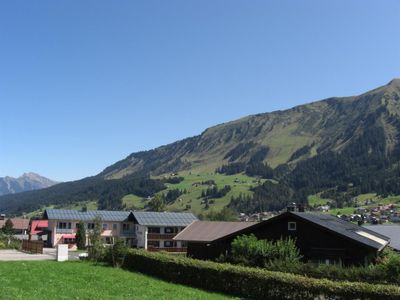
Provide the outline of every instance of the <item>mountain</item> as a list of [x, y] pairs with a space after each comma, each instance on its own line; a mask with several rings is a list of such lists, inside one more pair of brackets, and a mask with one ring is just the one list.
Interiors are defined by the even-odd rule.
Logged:
[[[185, 139], [147, 151], [136, 152], [108, 167], [98, 175], [73, 182], [61, 184], [42, 190], [0, 197], [0, 211], [16, 213], [37, 209], [44, 205], [70, 203], [86, 200], [98, 201], [100, 208], [116, 209], [122, 206], [122, 196], [129, 194], [147, 196], [165, 189], [164, 180], [151, 180], [149, 176], [180, 172], [210, 174], [216, 172], [228, 175], [243, 173], [249, 176], [265, 179], [250, 187], [251, 191], [245, 195], [233, 195], [229, 206], [239, 211], [249, 212], [280, 209], [290, 201], [307, 204], [307, 195], [322, 193], [328, 198], [333, 199], [338, 207], [349, 204], [354, 195], [373, 192], [381, 195], [400, 194], [400, 79], [395, 79], [386, 85], [357, 96], [345, 97], [335, 97], [295, 107], [287, 110], [253, 115], [209, 128], [199, 135]], [[146, 190], [146, 185], [153, 187]]]
[[248, 163], [253, 159], [265, 161], [273, 168], [286, 163], [290, 165], [295, 164], [300, 160], [306, 159], [328, 151], [340, 152], [364, 134], [367, 128], [379, 130], [382, 136], [386, 154], [396, 151], [399, 141], [398, 136], [400, 132], [398, 124], [400, 113], [400, 79], [394, 79], [389, 84], [358, 96], [339, 98], [331, 98], [309, 104], [298, 106], [288, 110], [254, 115], [206, 129], [202, 134], [151, 150], [134, 153], [104, 170], [100, 175], [106, 178], [120, 178], [129, 174], [146, 174], [150, 173], [154, 175], [185, 170], [200, 171], [213, 171], [225, 163], [239, 162]]
[[17, 178], [10, 177], [8, 176], [4, 177], [0, 177], [0, 195], [12, 194], [46, 188], [54, 185], [58, 183], [58, 182], [49, 179], [32, 172], [28, 173], [25, 173], [21, 176]]

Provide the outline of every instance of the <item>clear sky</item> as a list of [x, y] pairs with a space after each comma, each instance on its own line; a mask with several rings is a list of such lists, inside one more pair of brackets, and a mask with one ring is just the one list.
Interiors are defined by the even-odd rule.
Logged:
[[332, 96], [354, 95], [387, 83], [394, 77], [400, 77], [400, 0], [363, 1], [249, 1], [219, 0], [189, 1], [152, 1], [52, 0], [22, 1], [0, 1], [0, 176], [19, 176], [24, 172], [33, 171], [53, 179], [67, 181], [99, 173], [102, 169], [136, 151], [150, 149], [182, 138], [199, 134], [207, 127], [251, 114], [282, 109]]

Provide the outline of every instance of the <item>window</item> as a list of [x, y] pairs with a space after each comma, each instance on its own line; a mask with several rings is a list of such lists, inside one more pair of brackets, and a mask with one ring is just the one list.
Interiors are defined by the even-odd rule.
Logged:
[[129, 224], [123, 223], [123, 231], [129, 231], [130, 227], [129, 225], [131, 224]]
[[168, 248], [169, 247], [176, 247], [176, 241], [164, 241], [164, 247]]
[[73, 238], [63, 238], [63, 243], [66, 244], [74, 244], [75, 243], [75, 239]]
[[71, 229], [71, 223], [69, 222], [70, 223], [64, 222], [58, 222], [57, 227], [59, 229]]
[[104, 239], [104, 243], [107, 244], [113, 244], [113, 240], [112, 237], [105, 237]]
[[174, 233], [178, 233], [178, 231], [179, 231], [177, 227], [165, 227], [165, 233], [168, 234]]
[[296, 222], [288, 222], [288, 230], [291, 231], [296, 231]]
[[102, 229], [105, 230], [109, 229], [108, 228], [108, 224], [104, 223], [102, 225]]
[[115, 222], [113, 225], [113, 230], [117, 230], [118, 226]]
[[87, 225], [87, 229], [94, 229], [95, 228], [95, 224], [93, 223], [88, 223]]
[[148, 241], [148, 247], [155, 247], [159, 248], [160, 246], [160, 242], [158, 241]]
[[160, 228], [158, 227], [149, 227], [148, 229], [148, 233], [160, 233]]

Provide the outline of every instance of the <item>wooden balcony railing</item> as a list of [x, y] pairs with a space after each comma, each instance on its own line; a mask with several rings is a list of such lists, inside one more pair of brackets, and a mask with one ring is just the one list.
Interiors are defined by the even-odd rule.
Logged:
[[177, 252], [182, 253], [182, 252], [186, 253], [187, 251], [187, 247], [179, 247], [181, 248], [175, 247], [167, 247], [163, 248], [155, 247], [149, 247], [147, 250], [150, 252], [157, 252], [161, 251], [172, 252]]
[[153, 240], [170, 240], [174, 238], [176, 234], [164, 234], [152, 233], [148, 233], [147, 236], [148, 239]]

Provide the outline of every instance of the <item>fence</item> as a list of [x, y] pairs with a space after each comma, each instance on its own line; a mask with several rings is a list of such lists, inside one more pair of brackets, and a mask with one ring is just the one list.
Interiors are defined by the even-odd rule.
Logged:
[[43, 241], [42, 241], [23, 240], [22, 241], [22, 250], [28, 252], [38, 254], [43, 254]]

